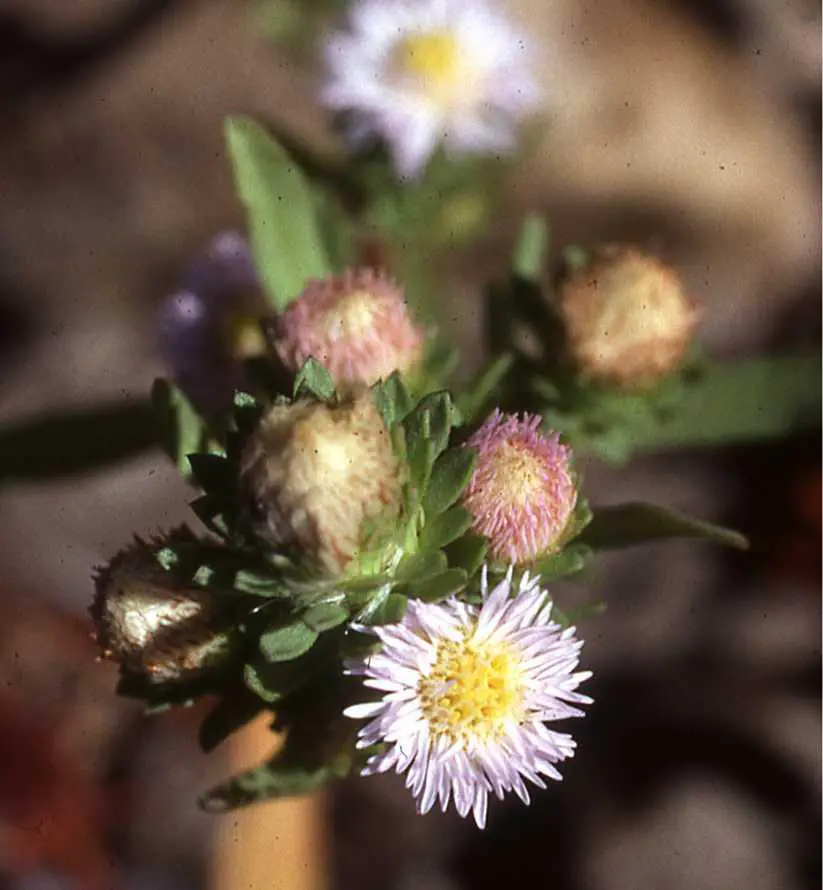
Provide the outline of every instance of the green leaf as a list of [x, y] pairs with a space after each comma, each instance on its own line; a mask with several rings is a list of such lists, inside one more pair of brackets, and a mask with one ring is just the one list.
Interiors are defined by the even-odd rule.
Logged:
[[351, 769], [351, 756], [344, 753], [339, 754], [328, 762], [318, 762], [314, 752], [301, 750], [301, 746], [287, 739], [284, 749], [267, 763], [247, 771], [214, 788], [200, 799], [200, 806], [208, 812], [223, 812], [266, 800], [305, 794], [323, 785], [331, 779], [344, 777]]
[[164, 450], [176, 465], [185, 478], [189, 478], [190, 470], [188, 455], [205, 449], [208, 437], [203, 422], [182, 391], [166, 380], [159, 378], [154, 381], [151, 396], [151, 401], [155, 417], [155, 428]]
[[308, 279], [328, 277], [331, 270], [323, 249], [315, 216], [315, 207], [310, 190], [299, 168], [275, 140], [259, 125], [248, 118], [232, 117], [226, 122], [226, 136], [238, 191], [247, 211], [254, 260], [269, 300], [276, 311], [280, 312], [302, 291]]
[[576, 540], [596, 550], [620, 548], [662, 539], [677, 538], [700, 538], [739, 549], [748, 549], [747, 538], [738, 532], [681, 514], [658, 506], [637, 502], [596, 510], [590, 523]]
[[561, 551], [539, 560], [533, 568], [534, 573], [540, 575], [541, 579], [546, 581], [556, 578], [576, 574], [584, 569], [594, 554], [592, 548], [584, 544], [574, 543]]
[[465, 570], [458, 568], [450, 568], [440, 574], [421, 580], [413, 582], [408, 585], [408, 594], [409, 598], [421, 600], [427, 602], [438, 602], [459, 591], [466, 585], [467, 577]]
[[220, 699], [204, 719], [199, 729], [198, 740], [203, 753], [210, 753], [229, 736], [254, 719], [264, 706], [256, 695], [252, 695], [245, 689], [241, 688], [233, 690]]
[[491, 397], [514, 364], [514, 355], [510, 352], [504, 352], [496, 357], [489, 365], [458, 399], [457, 405], [465, 423], [471, 423], [486, 406]]
[[375, 403], [385, 422], [387, 428], [404, 419], [411, 409], [412, 405], [411, 397], [402, 377], [398, 372], [394, 372], [385, 380], [379, 382], [373, 388]]
[[405, 556], [399, 564], [395, 572], [395, 580], [399, 582], [412, 581], [429, 577], [443, 572], [447, 566], [446, 556], [438, 550], [429, 550]]
[[260, 572], [249, 569], [239, 569], [234, 576], [232, 587], [239, 592], [254, 596], [269, 598], [289, 598], [293, 595], [280, 579], [264, 572]]
[[821, 358], [819, 354], [746, 360], [737, 362], [709, 365], [699, 380], [685, 387], [680, 402], [669, 418], [644, 431], [633, 444], [637, 450], [661, 450], [682, 447], [704, 446], [779, 438], [800, 430], [819, 427], [821, 422]]
[[451, 506], [458, 498], [468, 483], [476, 461], [476, 453], [473, 449], [465, 447], [455, 447], [440, 456], [433, 466], [429, 482], [423, 500], [423, 506], [427, 518], [436, 516]]
[[544, 266], [548, 248], [549, 232], [548, 226], [544, 219], [535, 215], [531, 215], [524, 221], [515, 250], [513, 262], [513, 271], [518, 277], [535, 282], [539, 282]]
[[449, 565], [464, 569], [469, 577], [473, 576], [480, 568], [486, 556], [488, 549], [488, 543], [484, 537], [469, 532], [446, 547], [446, 553]]
[[379, 602], [379, 603], [362, 621], [362, 623], [372, 625], [381, 625], [397, 623], [401, 620], [405, 612], [408, 601], [408, 598], [398, 593], [391, 593]]
[[429, 394], [423, 398], [403, 422], [406, 436], [406, 443], [411, 480], [416, 489], [421, 493], [426, 490], [434, 461], [447, 445], [453, 416], [453, 408], [450, 393], [444, 391]]
[[443, 548], [462, 536], [471, 526], [473, 518], [470, 512], [462, 507], [458, 506], [451, 508], [430, 520], [427, 520], [420, 538], [420, 546], [423, 550]]
[[112, 464], [132, 457], [157, 445], [153, 410], [146, 401], [123, 400], [68, 410], [48, 411], [6, 423], [0, 429], [0, 485], [48, 479], [86, 472], [96, 472]]
[[348, 609], [340, 603], [321, 603], [307, 610], [302, 619], [310, 629], [320, 633], [338, 626], [348, 620], [350, 614]]
[[421, 399], [415, 411], [429, 414], [429, 429], [428, 434], [432, 442], [435, 458], [446, 448], [450, 434], [454, 415], [454, 408], [451, 395], [447, 390], [428, 394]]
[[301, 619], [287, 625], [270, 630], [261, 635], [259, 643], [261, 654], [269, 661], [275, 662], [292, 660], [307, 652], [315, 643], [318, 637], [318, 633], [306, 625]]
[[297, 399], [308, 394], [322, 401], [329, 401], [335, 394], [335, 387], [328, 370], [318, 361], [311, 356], [302, 366], [295, 377], [293, 393], [293, 398]]
[[[411, 483], [418, 492], [424, 492], [428, 486], [432, 469], [436, 456], [433, 442], [427, 431], [428, 423], [424, 421], [422, 434], [416, 436], [411, 442], [406, 438], [407, 458]], [[428, 413], [424, 417], [428, 419]]]

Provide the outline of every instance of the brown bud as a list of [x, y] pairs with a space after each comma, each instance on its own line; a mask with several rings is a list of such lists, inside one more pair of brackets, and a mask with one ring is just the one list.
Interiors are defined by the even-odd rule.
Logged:
[[342, 405], [333, 406], [306, 400], [289, 405], [276, 405], [262, 418], [241, 459], [241, 490], [252, 515], [254, 531], [273, 548], [296, 550], [305, 561], [332, 577], [343, 572], [363, 544], [367, 520], [391, 520], [398, 515], [402, 489], [401, 464], [395, 456], [389, 433], [368, 392]]
[[95, 595], [90, 611], [95, 627], [97, 641], [104, 657], [112, 659], [133, 672], [145, 675], [157, 682], [193, 679], [221, 663], [228, 653], [229, 643], [225, 628], [221, 628], [221, 612], [213, 594], [201, 589], [176, 586], [171, 575], [155, 560], [154, 547], [138, 539], [134, 545], [119, 553], [95, 578]]
[[564, 323], [569, 354], [577, 369], [584, 377], [630, 390], [648, 388], [677, 368], [684, 358], [702, 311], [683, 291], [681, 283], [674, 271], [657, 260], [630, 247], [608, 246], [595, 251], [585, 268], [573, 271], [558, 287], [558, 308]]

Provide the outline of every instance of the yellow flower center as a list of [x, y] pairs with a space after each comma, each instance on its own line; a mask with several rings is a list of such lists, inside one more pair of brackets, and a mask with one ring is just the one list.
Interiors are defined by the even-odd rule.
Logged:
[[543, 485], [542, 463], [527, 449], [515, 443], [506, 442], [497, 448], [493, 456], [495, 470], [489, 485], [494, 487], [494, 492], [486, 491], [484, 498], [492, 495], [503, 503], [518, 507], [524, 507], [539, 493]]
[[499, 735], [508, 720], [518, 721], [522, 716], [524, 687], [518, 659], [505, 644], [488, 642], [475, 645], [468, 637], [459, 642], [448, 640], [441, 642], [435, 663], [430, 673], [419, 681], [418, 691], [422, 712], [434, 737], [445, 736], [449, 742], [493, 738]]
[[460, 60], [458, 43], [453, 34], [447, 31], [437, 31], [405, 38], [399, 45], [396, 57], [399, 70], [418, 81], [432, 98], [439, 101], [449, 100], [460, 88], [462, 66]]
[[374, 326], [375, 306], [375, 296], [367, 291], [355, 291], [341, 298], [330, 312], [325, 320], [324, 328], [326, 335], [333, 339], [345, 338], [356, 339], [362, 338], [366, 332]]

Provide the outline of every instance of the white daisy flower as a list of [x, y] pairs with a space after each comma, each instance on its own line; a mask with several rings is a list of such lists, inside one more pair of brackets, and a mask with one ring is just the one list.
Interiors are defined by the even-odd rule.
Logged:
[[515, 123], [536, 104], [538, 91], [530, 72], [526, 42], [499, 11], [482, 0], [360, 0], [350, 11], [350, 30], [330, 37], [325, 52], [329, 78], [321, 96], [327, 107], [352, 113], [351, 139], [355, 146], [376, 135], [386, 139], [399, 175], [407, 178], [419, 172], [440, 142], [453, 154], [510, 152], [516, 145]]
[[438, 605], [411, 600], [400, 623], [370, 629], [383, 643], [379, 652], [349, 665], [347, 672], [364, 676], [364, 685], [384, 692], [382, 700], [355, 705], [344, 711], [348, 717], [371, 720], [359, 732], [358, 747], [385, 746], [369, 758], [363, 775], [388, 771], [407, 772], [406, 785], [417, 800], [418, 813], [427, 813], [437, 801], [444, 812], [452, 799], [461, 817], [471, 811], [479, 828], [485, 825], [489, 791], [500, 799], [512, 789], [526, 805], [530, 800], [524, 778], [544, 789], [543, 777], [560, 780], [555, 764], [573, 756], [576, 744], [570, 735], [547, 728], [546, 722], [584, 715], [576, 705], [591, 703], [591, 699], [575, 690], [592, 673], [576, 672], [582, 642], [574, 638], [575, 628], [564, 629], [550, 619], [552, 603], [537, 579], [525, 575], [512, 597], [512, 572], [489, 593], [485, 567], [481, 578], [482, 604], [477, 608], [452, 598]]

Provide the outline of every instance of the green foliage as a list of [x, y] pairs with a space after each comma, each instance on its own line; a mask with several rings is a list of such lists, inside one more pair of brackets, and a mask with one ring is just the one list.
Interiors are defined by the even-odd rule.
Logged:
[[331, 401], [335, 396], [335, 386], [327, 369], [318, 361], [310, 356], [295, 376], [293, 391], [293, 399], [312, 397], [319, 401]]
[[204, 423], [181, 390], [173, 384], [159, 377], [154, 382], [151, 394], [151, 403], [155, 419], [155, 432], [165, 452], [178, 468], [184, 477], [188, 477], [189, 471], [188, 455], [206, 449], [208, 442], [208, 435]]
[[315, 217], [315, 202], [309, 187], [300, 169], [273, 138], [259, 125], [249, 118], [229, 118], [226, 124], [226, 137], [239, 195], [246, 208], [255, 263], [272, 306], [278, 312], [285, 308], [303, 289], [308, 279], [325, 277], [332, 271], [325, 253]]
[[285, 661], [292, 660], [307, 652], [318, 639], [318, 631], [311, 628], [304, 620], [297, 620], [283, 626], [274, 628], [263, 633], [259, 640], [260, 652], [267, 661]]
[[696, 538], [740, 549], [748, 549], [746, 537], [738, 532], [701, 520], [695, 519], [662, 507], [641, 503], [629, 503], [595, 511], [592, 520], [577, 540], [596, 550], [620, 548], [667, 538]]

